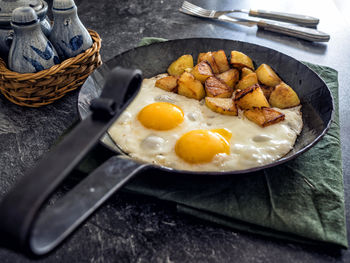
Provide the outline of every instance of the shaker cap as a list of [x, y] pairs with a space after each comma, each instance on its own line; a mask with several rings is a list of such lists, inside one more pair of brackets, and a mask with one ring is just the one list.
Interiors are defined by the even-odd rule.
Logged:
[[38, 17], [34, 9], [30, 7], [19, 7], [15, 9], [14, 10], [12, 13], [12, 22], [18, 24], [25, 24], [32, 23], [38, 21]]
[[76, 6], [74, 0], [54, 0], [53, 3], [53, 10], [66, 10], [74, 8]]

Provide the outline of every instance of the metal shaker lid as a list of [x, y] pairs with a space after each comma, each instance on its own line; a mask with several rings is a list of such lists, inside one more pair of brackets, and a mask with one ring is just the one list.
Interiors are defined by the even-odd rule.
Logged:
[[44, 19], [47, 12], [48, 7], [47, 3], [43, 0], [8, 0], [6, 1], [0, 1], [0, 28], [11, 28], [10, 24], [12, 15], [12, 13], [16, 8], [21, 7], [30, 7], [34, 9], [36, 13], [36, 14], [40, 20]]

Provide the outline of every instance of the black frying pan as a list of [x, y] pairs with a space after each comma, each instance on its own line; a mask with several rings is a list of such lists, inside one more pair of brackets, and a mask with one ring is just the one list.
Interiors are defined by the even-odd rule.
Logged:
[[[233, 50], [241, 51], [251, 57], [257, 67], [264, 62], [276, 70], [279, 76], [296, 91], [300, 98], [302, 106], [304, 128], [292, 151], [280, 159], [270, 164], [239, 171], [219, 172], [205, 172], [204, 174], [239, 174], [252, 172], [278, 165], [294, 158], [309, 149], [320, 140], [323, 135], [327, 132], [331, 122], [333, 111], [333, 100], [330, 91], [322, 79], [313, 71], [305, 65], [291, 57], [272, 49], [249, 43], [230, 40], [206, 38], [195, 38], [193, 39], [185, 39], [175, 40], [153, 44], [149, 46], [135, 48], [116, 56], [105, 63], [97, 71], [92, 74], [84, 84], [79, 94], [78, 105], [79, 116], [83, 119], [90, 113], [89, 102], [100, 94], [107, 76], [111, 69], [118, 66], [143, 70], [143, 78], [149, 78], [161, 73], [165, 73], [167, 68], [175, 59], [184, 54], [192, 54], [195, 60], [200, 52], [213, 51], [223, 49], [227, 55]], [[122, 153], [118, 146], [114, 143], [108, 134], [105, 134], [102, 139], [104, 145], [118, 153]], [[182, 171], [171, 169], [172, 172], [185, 172]], [[193, 172], [193, 174], [203, 174], [198, 172]], [[186, 173], [192, 173], [187, 170]]]
[[[105, 63], [88, 78], [80, 91], [78, 107], [82, 122], [35, 168], [8, 194], [0, 205], [0, 237], [32, 253], [40, 255], [48, 252], [56, 246], [113, 193], [132, 177], [138, 173], [150, 168], [166, 171], [172, 173], [183, 173], [195, 175], [231, 175], [252, 172], [278, 165], [294, 158], [306, 151], [316, 144], [327, 131], [331, 123], [333, 112], [333, 101], [330, 91], [320, 77], [304, 64], [280, 52], [264, 47], [244, 42], [220, 39], [197, 38], [169, 41], [136, 48], [118, 55]], [[142, 70], [144, 79], [165, 72], [169, 64], [183, 54], [192, 54], [195, 58], [201, 52], [223, 49], [229, 55], [231, 50], [241, 51], [250, 56], [257, 65], [264, 63], [268, 64], [277, 71], [281, 78], [295, 90], [301, 98], [304, 127], [292, 151], [282, 158], [270, 164], [239, 171], [217, 172], [189, 172], [137, 162], [131, 159], [116, 146], [105, 132], [135, 95], [141, 80], [139, 71], [122, 69], [114, 70], [116, 66]], [[40, 211], [43, 203], [82, 158], [92, 147], [103, 134], [102, 141], [105, 146], [115, 151], [116, 155], [104, 163], [55, 204], [47, 209]]]

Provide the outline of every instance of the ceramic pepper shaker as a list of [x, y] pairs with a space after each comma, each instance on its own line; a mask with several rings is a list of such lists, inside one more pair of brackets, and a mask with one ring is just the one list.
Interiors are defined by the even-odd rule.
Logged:
[[54, 0], [52, 10], [54, 24], [50, 35], [50, 39], [57, 51], [59, 55], [62, 60], [75, 56], [83, 52], [92, 46], [92, 40], [90, 35], [80, 20], [77, 14], [77, 8], [73, 0]]
[[58, 55], [52, 44], [50, 42], [45, 36], [41, 29], [39, 20], [33, 8], [29, 7], [20, 7], [13, 10], [11, 25], [14, 30], [14, 36], [9, 53], [8, 62], [9, 68], [13, 71], [21, 73], [31, 73], [40, 71], [51, 67], [60, 62]]

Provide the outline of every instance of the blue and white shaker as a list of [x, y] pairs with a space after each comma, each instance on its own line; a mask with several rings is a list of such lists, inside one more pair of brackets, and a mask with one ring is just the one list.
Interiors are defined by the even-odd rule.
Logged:
[[53, 19], [54, 24], [50, 35], [50, 39], [52, 43], [56, 49], [59, 55], [62, 60], [70, 58], [75, 56], [83, 52], [87, 49], [91, 47], [93, 43], [90, 35], [80, 20], [77, 14], [77, 8], [73, 0], [54, 0], [52, 9]]
[[9, 68], [13, 71], [21, 73], [34, 73], [51, 67], [60, 62], [57, 52], [41, 30], [40, 22], [34, 10], [30, 7], [18, 7], [12, 13], [11, 25], [14, 30], [14, 37], [9, 51], [8, 64]]

